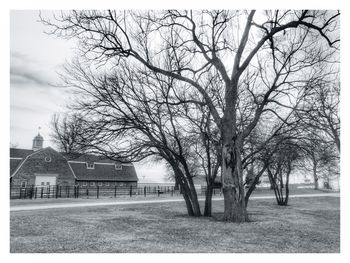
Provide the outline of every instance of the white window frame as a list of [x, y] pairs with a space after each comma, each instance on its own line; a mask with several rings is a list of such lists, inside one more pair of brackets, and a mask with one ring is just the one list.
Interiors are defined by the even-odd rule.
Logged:
[[87, 170], [88, 169], [94, 169], [95, 168], [95, 164], [94, 163], [90, 164], [92, 163], [86, 163]]
[[48, 163], [52, 161], [51, 157], [47, 156], [45, 158], [45, 162], [49, 162]]
[[115, 170], [122, 170], [122, 165], [120, 164], [115, 164]]

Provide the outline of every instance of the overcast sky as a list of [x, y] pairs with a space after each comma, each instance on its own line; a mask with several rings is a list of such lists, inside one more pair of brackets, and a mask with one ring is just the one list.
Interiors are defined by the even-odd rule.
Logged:
[[[76, 52], [75, 46], [75, 42], [61, 39], [48, 35], [43, 32], [47, 29], [39, 21], [39, 11], [11, 11], [10, 16], [10, 143], [20, 148], [31, 149], [33, 137], [37, 134], [40, 126], [40, 133], [44, 138], [44, 146], [54, 146], [50, 141], [50, 121], [53, 114], [65, 111], [65, 107], [71, 98], [69, 92], [64, 88], [56, 87], [60, 80], [57, 73], [61, 71], [62, 65], [67, 61], [71, 60]], [[144, 165], [136, 164], [136, 166], [140, 180], [161, 180], [165, 177], [166, 171], [164, 165], [142, 164]], [[46, 11], [41, 13], [46, 17], [50, 16], [53, 12]]]

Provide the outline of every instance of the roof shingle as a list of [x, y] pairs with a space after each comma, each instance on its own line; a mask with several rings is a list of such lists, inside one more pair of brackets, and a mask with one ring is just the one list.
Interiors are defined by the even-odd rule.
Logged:
[[27, 157], [29, 155], [34, 152], [33, 150], [23, 149], [14, 148], [10, 148], [10, 157], [15, 158], [23, 158], [23, 159]]
[[121, 170], [117, 170], [113, 164], [95, 164], [93, 169], [87, 169], [86, 165], [85, 163], [81, 163], [69, 162], [69, 163], [73, 170], [75, 175], [78, 180], [90, 180], [113, 181], [138, 181], [136, 171], [134, 166], [130, 165], [123, 165]]

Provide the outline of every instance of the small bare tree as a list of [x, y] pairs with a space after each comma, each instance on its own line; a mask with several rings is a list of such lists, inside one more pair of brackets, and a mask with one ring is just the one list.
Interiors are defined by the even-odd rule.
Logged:
[[298, 145], [295, 140], [288, 138], [277, 138], [277, 145], [272, 145], [273, 153], [267, 159], [265, 155], [265, 160], [267, 168], [267, 173], [276, 197], [277, 204], [284, 206], [288, 204], [289, 192], [289, 181], [290, 175], [294, 167], [299, 160], [302, 159], [303, 153], [302, 149]]

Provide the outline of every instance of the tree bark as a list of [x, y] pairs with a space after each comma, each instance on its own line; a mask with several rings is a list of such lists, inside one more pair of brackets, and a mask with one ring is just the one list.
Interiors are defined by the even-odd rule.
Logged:
[[241, 222], [246, 222], [248, 219], [245, 202], [245, 193], [243, 181], [241, 161], [240, 149], [239, 145], [235, 144], [231, 142], [223, 147], [222, 173], [224, 202], [224, 214], [223, 219], [224, 221]]
[[284, 205], [286, 206], [288, 205], [289, 195], [289, 177], [291, 172], [291, 168], [289, 168], [289, 170], [286, 176], [286, 178], [285, 189], [286, 193], [284, 201]]
[[[175, 173], [176, 179], [178, 182], [181, 188], [183, 197], [185, 201], [189, 217], [190, 216], [201, 216], [200, 208], [196, 192], [192, 192], [196, 190], [193, 188], [195, 187], [190, 187], [188, 181], [183, 173], [179, 167], [175, 164], [171, 163]], [[193, 182], [192, 181], [192, 186], [193, 186]]]
[[211, 182], [209, 182], [208, 186], [207, 184], [206, 192], [205, 203], [204, 212], [204, 216], [209, 217], [213, 216], [212, 215], [212, 203], [213, 187]]
[[313, 165], [313, 169], [314, 185], [314, 189], [317, 190], [318, 190], [319, 186], [318, 188], [318, 183], [317, 168], [317, 163], [314, 162]]

